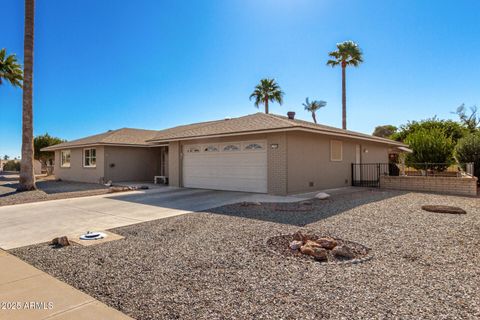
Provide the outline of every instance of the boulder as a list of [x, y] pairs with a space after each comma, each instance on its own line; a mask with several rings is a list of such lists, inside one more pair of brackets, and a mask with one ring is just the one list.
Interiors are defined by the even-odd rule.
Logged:
[[61, 246], [61, 247], [65, 246], [69, 246], [70, 244], [68, 238], [65, 236], [61, 236], [63, 237], [58, 237], [53, 239], [50, 243], [52, 245], [57, 246]]
[[329, 194], [322, 192], [321, 192], [317, 194], [316, 193], [315, 198], [323, 200], [326, 199], [327, 199], [331, 196]]
[[322, 247], [320, 244], [315, 241], [311, 240], [307, 240], [305, 243], [305, 246], [314, 247], [315, 249], [315, 247], [319, 248]]
[[312, 247], [303, 245], [303, 246], [300, 247], [300, 250], [302, 254], [313, 256], [314, 252], [314, 248]]
[[290, 242], [289, 246], [291, 250], [299, 250], [300, 248], [303, 244], [303, 242], [298, 240], [292, 240], [294, 241]]
[[316, 241], [320, 247], [330, 250], [337, 246], [337, 241], [334, 239], [330, 237], [324, 237], [316, 240]]
[[327, 256], [328, 251], [326, 249], [322, 248], [315, 247], [313, 250], [313, 252], [312, 256], [313, 256], [315, 260], [320, 261], [324, 261], [328, 260], [328, 254]]
[[296, 240], [300, 241], [305, 242], [309, 240], [315, 241], [315, 240], [317, 237], [313, 235], [304, 234], [300, 231], [298, 231], [293, 235], [293, 239]]
[[351, 248], [345, 245], [340, 245], [342, 246], [338, 246], [333, 249], [332, 250], [332, 254], [337, 257], [341, 257], [351, 259], [355, 257], [355, 254]]

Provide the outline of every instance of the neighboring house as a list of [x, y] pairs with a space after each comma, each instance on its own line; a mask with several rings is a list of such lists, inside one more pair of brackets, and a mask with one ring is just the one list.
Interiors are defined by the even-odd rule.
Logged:
[[294, 119], [294, 112], [287, 117], [271, 114], [257, 113], [243, 117], [185, 125], [159, 131], [132, 129], [124, 128], [45, 148], [41, 151], [55, 151], [55, 176], [59, 179], [90, 182], [113, 181], [153, 181], [153, 176], [167, 176], [171, 186], [266, 193], [282, 195], [351, 185], [351, 163], [387, 163], [390, 151], [407, 146], [391, 140]]
[[35, 159], [34, 162], [34, 171], [35, 175], [41, 175], [42, 173], [42, 165], [41, 161]]

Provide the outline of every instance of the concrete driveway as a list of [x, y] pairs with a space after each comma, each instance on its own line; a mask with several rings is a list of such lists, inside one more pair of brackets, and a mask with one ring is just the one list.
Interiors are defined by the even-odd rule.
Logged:
[[88, 197], [57, 200], [0, 207], [0, 247], [5, 250], [49, 241], [53, 238], [64, 235], [76, 235], [89, 231], [99, 231], [184, 214], [242, 201], [285, 202], [298, 201], [302, 198], [294, 197], [282, 197], [247, 193], [165, 187], [159, 189], [143, 191], [138, 191], [113, 195], [104, 195]]

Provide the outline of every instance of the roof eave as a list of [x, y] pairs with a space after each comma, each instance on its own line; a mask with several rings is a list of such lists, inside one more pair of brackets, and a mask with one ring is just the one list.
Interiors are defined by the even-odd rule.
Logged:
[[56, 145], [40, 149], [40, 151], [45, 152], [70, 149], [75, 148], [95, 147], [100, 146], [113, 146], [134, 147], [157, 147], [158, 145], [149, 144], [145, 144], [117, 143], [90, 143], [86, 144], [80, 144], [59, 146]]
[[340, 133], [335, 131], [314, 129], [302, 126], [290, 126], [292, 127], [287, 127], [271, 129], [258, 130], [235, 132], [216, 134], [207, 135], [187, 136], [172, 138], [162, 139], [153, 139], [147, 140], [147, 142], [158, 143], [163, 143], [177, 141], [193, 140], [213, 138], [232, 136], [245, 135], [280, 132], [283, 131], [295, 131], [295, 130], [342, 137], [361, 140], [365, 140], [378, 143], [386, 144], [391, 146], [395, 146], [408, 147], [408, 146], [400, 142], [392, 140], [373, 137], [366, 137], [358, 135], [346, 133]]

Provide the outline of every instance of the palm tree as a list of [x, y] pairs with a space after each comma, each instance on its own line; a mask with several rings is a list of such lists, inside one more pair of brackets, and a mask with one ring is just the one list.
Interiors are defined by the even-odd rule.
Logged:
[[356, 67], [363, 62], [362, 52], [358, 45], [352, 41], [346, 41], [341, 43], [337, 44], [337, 50], [329, 53], [329, 55], [332, 59], [328, 60], [327, 65], [333, 67], [341, 65], [342, 69], [342, 128], [345, 129], [347, 128], [346, 123], [346, 66], [352, 66]]
[[315, 100], [310, 102], [308, 96], [303, 104], [305, 110], [312, 113], [312, 117], [315, 124], [317, 124], [316, 115], [316, 111], [326, 106], [327, 102], [322, 100], [318, 101], [319, 100]]
[[270, 79], [261, 79], [259, 84], [255, 87], [254, 92], [250, 96], [250, 100], [255, 99], [255, 103], [254, 104], [258, 109], [260, 104], [264, 104], [265, 108], [265, 113], [268, 114], [269, 112], [269, 102], [278, 102], [280, 105], [283, 104], [283, 96], [284, 94], [277, 83], [274, 79]]
[[0, 84], [1, 86], [4, 80], [8, 81], [12, 86], [17, 87], [22, 87], [23, 73], [22, 69], [20, 65], [17, 61], [15, 54], [7, 55], [5, 48], [0, 50]]
[[34, 22], [35, 0], [25, 0], [24, 51], [24, 70], [23, 93], [22, 131], [22, 151], [20, 173], [18, 191], [26, 191], [36, 189], [33, 163], [34, 159], [33, 138], [33, 62], [34, 40]]

